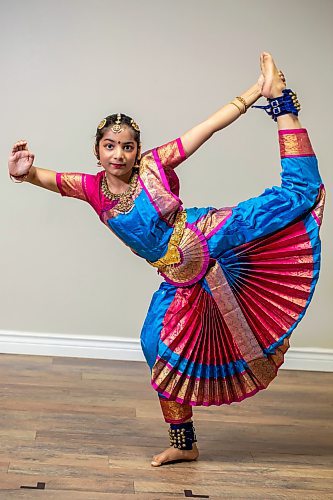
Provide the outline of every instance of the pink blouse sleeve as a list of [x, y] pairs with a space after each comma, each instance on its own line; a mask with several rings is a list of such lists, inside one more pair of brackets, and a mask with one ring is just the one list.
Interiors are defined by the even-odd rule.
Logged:
[[99, 186], [99, 175], [94, 175], [82, 173], [69, 173], [56, 173], [56, 180], [58, 188], [62, 196], [73, 197], [87, 202], [92, 205], [94, 209], [98, 212], [100, 207]]
[[56, 180], [58, 188], [62, 196], [72, 197], [80, 199], [88, 202], [88, 197], [86, 191], [85, 184], [86, 184], [85, 180], [86, 174], [78, 173], [64, 173], [56, 173]]
[[169, 167], [174, 169], [176, 167], [186, 159], [186, 155], [180, 138], [174, 140], [156, 148], [156, 152], [161, 163], [163, 167]]

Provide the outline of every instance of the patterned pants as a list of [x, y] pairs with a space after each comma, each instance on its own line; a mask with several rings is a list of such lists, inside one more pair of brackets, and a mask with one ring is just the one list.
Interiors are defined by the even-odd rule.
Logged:
[[159, 394], [159, 399], [161, 407], [165, 422], [170, 423], [176, 424], [183, 423], [191, 419], [193, 415], [192, 406], [187, 404], [181, 404], [177, 402], [173, 401], [169, 401], [169, 400], [160, 395]]

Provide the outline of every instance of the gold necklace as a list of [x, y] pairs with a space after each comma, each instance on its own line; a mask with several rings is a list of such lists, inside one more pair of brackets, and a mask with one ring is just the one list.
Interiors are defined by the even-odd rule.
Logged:
[[138, 178], [138, 168], [133, 168], [132, 174], [130, 179], [129, 186], [125, 192], [117, 194], [110, 191], [107, 182], [106, 175], [103, 176], [101, 186], [104, 196], [111, 200], [119, 200], [116, 206], [116, 209], [121, 212], [128, 212], [132, 208], [133, 204], [133, 200], [132, 196], [137, 186]]

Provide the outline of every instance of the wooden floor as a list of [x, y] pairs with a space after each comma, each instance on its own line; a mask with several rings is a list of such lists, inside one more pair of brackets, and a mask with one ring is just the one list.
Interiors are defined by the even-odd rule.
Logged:
[[133, 499], [219, 498], [230, 499], [333, 499], [332, 456], [333, 437], [332, 402], [333, 373], [306, 372], [281, 370], [268, 389], [245, 401], [227, 406], [195, 409], [195, 424], [201, 456], [198, 462], [168, 465], [160, 468], [151, 468], [150, 463], [151, 456], [168, 446], [168, 426], [163, 422], [155, 391], [149, 386], [149, 371], [144, 363], [52, 357], [12, 355], [1, 354], [0, 359], [0, 499], [48, 499], [66, 500]]

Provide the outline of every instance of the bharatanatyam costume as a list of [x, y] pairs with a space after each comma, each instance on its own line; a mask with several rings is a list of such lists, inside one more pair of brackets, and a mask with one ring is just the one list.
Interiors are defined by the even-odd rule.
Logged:
[[79, 173], [57, 173], [57, 185], [62, 195], [78, 198], [89, 203], [108, 227], [136, 254], [155, 266], [164, 280], [153, 296], [141, 335], [142, 349], [151, 370], [151, 384], [158, 393], [165, 421], [177, 425], [191, 418], [193, 406], [223, 405], [241, 401], [266, 388], [275, 377], [289, 347], [289, 337], [304, 315], [312, 297], [318, 278], [320, 263], [320, 247], [319, 230], [322, 219], [325, 194], [314, 153], [306, 129], [279, 130], [282, 171], [281, 187], [268, 188], [259, 196], [226, 208], [184, 208], [179, 197], [179, 181], [174, 169], [186, 158], [181, 140], [177, 139], [144, 154], [133, 177], [131, 196], [124, 201], [110, 199], [104, 194], [105, 170], [94, 175]]

